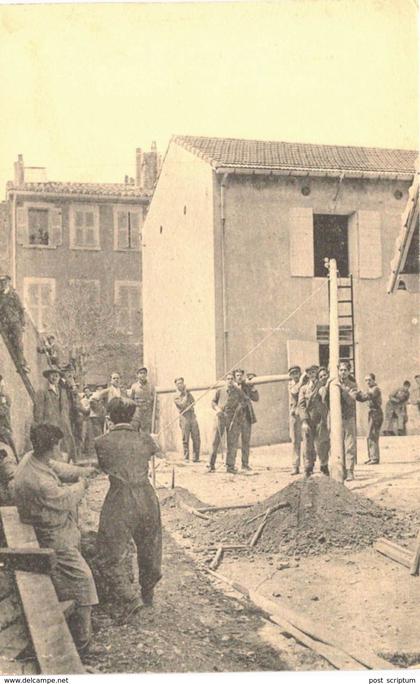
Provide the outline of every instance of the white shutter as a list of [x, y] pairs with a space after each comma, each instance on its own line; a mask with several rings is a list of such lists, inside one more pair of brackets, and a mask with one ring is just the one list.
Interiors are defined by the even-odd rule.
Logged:
[[27, 215], [27, 211], [26, 207], [18, 207], [16, 210], [16, 229], [17, 243], [20, 245], [28, 245], [28, 236]]
[[359, 277], [373, 279], [382, 277], [382, 251], [381, 228], [381, 217], [379, 211], [363, 210], [357, 211], [358, 219], [358, 249]]
[[61, 208], [52, 208], [50, 211], [50, 245], [56, 247], [62, 244], [62, 213]]
[[314, 255], [313, 232], [313, 215], [312, 208], [300, 207], [290, 208], [289, 215], [289, 238], [290, 260], [290, 271], [292, 276], [313, 277], [314, 273]]
[[127, 249], [128, 245], [128, 215], [127, 211], [123, 210], [117, 212], [117, 249]]
[[140, 216], [138, 212], [129, 212], [130, 220], [130, 230], [131, 244], [131, 248], [137, 250], [139, 249], [140, 237]]

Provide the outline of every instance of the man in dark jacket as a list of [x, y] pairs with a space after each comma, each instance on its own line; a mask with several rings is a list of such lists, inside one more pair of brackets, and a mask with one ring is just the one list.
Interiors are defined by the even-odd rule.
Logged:
[[35, 397], [33, 413], [35, 423], [48, 423], [56, 426], [63, 432], [62, 447], [62, 451], [67, 454], [67, 460], [74, 460], [75, 452], [75, 443], [71, 427], [70, 410], [69, 402], [65, 388], [60, 383], [61, 372], [59, 368], [52, 366], [43, 371], [43, 375], [48, 381], [47, 387], [43, 390], [37, 390]]
[[109, 476], [110, 486], [101, 511], [97, 540], [97, 560], [98, 568], [112, 590], [120, 606], [120, 621], [124, 622], [141, 607], [138, 588], [130, 580], [126, 560], [128, 545], [132, 539], [136, 546], [140, 589], [143, 604], [152, 605], [154, 588], [161, 577], [162, 537], [159, 501], [148, 477], [149, 459], [159, 450], [150, 436], [130, 425], [136, 409], [136, 404], [128, 398], [112, 398], [108, 406], [108, 413], [111, 424], [110, 432], [94, 440], [99, 466]]
[[11, 281], [10, 276], [4, 274], [0, 276], [0, 324], [12, 348], [17, 363], [22, 370], [27, 374], [30, 370], [24, 357], [23, 346], [23, 333], [25, 325], [25, 317], [24, 310], [19, 297], [15, 290], [11, 286]]
[[242, 368], [234, 371], [235, 382], [243, 392], [246, 398], [243, 408], [243, 412], [240, 435], [241, 439], [241, 464], [243, 470], [251, 470], [249, 463], [250, 446], [252, 427], [257, 421], [252, 402], [259, 402], [259, 394], [257, 388], [249, 381], [253, 378], [257, 376], [253, 373], [248, 373], [245, 379], [245, 374]]
[[368, 460], [364, 463], [370, 465], [379, 464], [380, 460], [379, 439], [381, 427], [383, 422], [382, 399], [381, 391], [376, 382], [376, 378], [374, 373], [369, 373], [365, 379], [367, 386], [366, 392], [358, 391], [355, 396], [357, 401], [362, 402], [368, 402], [368, 433], [367, 438]]
[[175, 384], [177, 388], [177, 393], [174, 399], [174, 402], [180, 414], [179, 419], [179, 424], [181, 429], [184, 455], [184, 460], [189, 461], [189, 443], [191, 435], [193, 449], [193, 462], [199, 462], [200, 458], [200, 431], [194, 408], [194, 399], [192, 394], [187, 390], [183, 376], [175, 379]]
[[243, 408], [246, 402], [246, 398], [244, 392], [235, 384], [233, 372], [228, 372], [225, 378], [225, 386], [217, 390], [212, 401], [212, 406], [216, 413], [214, 435], [210, 459], [208, 467], [208, 472], [214, 472], [218, 449], [222, 441], [224, 432], [226, 431], [227, 441], [226, 472], [233, 474], [237, 472], [235, 465], [236, 455], [241, 427], [243, 414]]

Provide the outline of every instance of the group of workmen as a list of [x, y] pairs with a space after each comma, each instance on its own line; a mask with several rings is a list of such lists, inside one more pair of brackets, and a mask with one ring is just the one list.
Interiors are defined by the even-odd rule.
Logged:
[[[147, 382], [147, 369], [139, 369], [138, 378], [124, 397], [120, 391], [118, 374], [113, 374], [109, 388], [96, 390], [94, 401], [105, 403], [106, 421], [93, 441], [97, 461], [95, 465], [79, 465], [67, 461], [74, 460], [74, 437], [71, 420], [72, 399], [76, 403], [76, 389], [69, 384], [70, 370], [51, 367], [44, 372], [49, 385], [36, 394], [34, 408], [34, 420], [30, 432], [32, 449], [19, 460], [11, 446], [7, 432], [0, 431], [0, 505], [16, 504], [22, 522], [31, 524], [35, 529], [40, 546], [54, 549], [57, 562], [50, 575], [60, 601], [73, 600], [76, 604], [68, 623], [80, 654], [87, 652], [91, 638], [91, 609], [99, 601], [94, 576], [81, 552], [78, 507], [93, 477], [102, 472], [108, 475], [110, 485], [101, 510], [93, 566], [95, 575], [106, 589], [115, 618], [122, 624], [145, 606], [152, 605], [155, 585], [161, 578], [162, 541], [159, 501], [149, 479], [149, 461], [160, 450], [150, 435], [151, 415], [142, 393]], [[127, 552], [131, 540], [137, 548], [138, 579], [133, 582], [131, 566], [127, 562]]]

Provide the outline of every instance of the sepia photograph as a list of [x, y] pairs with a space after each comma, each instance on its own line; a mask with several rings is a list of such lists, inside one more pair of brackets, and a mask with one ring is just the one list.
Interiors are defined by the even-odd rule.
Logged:
[[4, 684], [68, 683], [82, 674], [105, 682], [108, 675], [214, 675], [240, 673], [316, 682], [347, 675], [365, 684], [420, 684], [420, 523], [419, 16], [417, 0], [322, 0], [17, 3], [0, 1], [0, 678]]

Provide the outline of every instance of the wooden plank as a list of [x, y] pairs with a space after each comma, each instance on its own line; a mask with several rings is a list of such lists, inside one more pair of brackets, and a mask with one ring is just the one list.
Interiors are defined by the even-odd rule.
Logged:
[[29, 634], [22, 614], [22, 618], [5, 629], [0, 632], [0, 653], [3, 657], [10, 658], [14, 658], [20, 654], [29, 644]]
[[220, 545], [217, 549], [215, 556], [209, 567], [213, 570], [216, 570], [220, 563], [222, 559], [223, 555], [223, 545]]
[[414, 576], [419, 574], [420, 558], [420, 530], [417, 535], [416, 542], [415, 552], [413, 557], [412, 560], [410, 568], [410, 574]]
[[196, 509], [186, 504], [181, 500], [179, 500], [179, 503], [180, 507], [191, 514], [204, 520], [209, 520], [211, 519], [207, 516], [201, 513]]
[[390, 559], [395, 561], [408, 568], [412, 567], [411, 566], [412, 560], [410, 554], [402, 552], [402, 550], [395, 549], [394, 547], [387, 544], [381, 541], [377, 541], [374, 545], [374, 550]]
[[256, 504], [240, 504], [236, 505], [216, 506], [202, 507], [195, 509], [201, 513], [213, 512], [229, 510], [241, 509], [250, 508]]
[[263, 520], [252, 537], [249, 543], [251, 547], [254, 547], [259, 539], [267, 522], [268, 517], [270, 513], [270, 508], [268, 508], [264, 516]]
[[0, 564], [4, 564], [4, 566], [8, 568], [34, 572], [49, 573], [56, 567], [56, 556], [53, 549], [45, 548], [40, 548], [28, 549], [27, 547], [19, 548], [9, 548], [0, 548]]
[[[56, 592], [49, 576], [21, 571], [15, 571], [15, 577], [28, 627], [41, 672], [51, 674], [83, 674], [85, 670], [82, 664], [58, 601]], [[13, 507], [1, 507], [0, 512], [2, 519], [4, 533], [8, 544], [23, 547], [39, 548], [33, 527], [22, 523], [19, 519], [17, 509]]]

